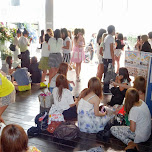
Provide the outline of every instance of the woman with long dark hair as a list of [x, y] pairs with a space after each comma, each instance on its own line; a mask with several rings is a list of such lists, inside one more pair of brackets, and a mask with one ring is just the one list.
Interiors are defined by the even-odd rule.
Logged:
[[50, 87], [50, 83], [52, 78], [54, 77], [58, 70], [59, 65], [62, 63], [62, 53], [63, 41], [61, 37], [61, 31], [58, 29], [56, 29], [54, 33], [54, 37], [51, 37], [48, 42], [48, 49], [50, 52], [48, 64], [50, 68], [49, 73], [49, 81], [48, 88]]
[[62, 30], [61, 28], [61, 32], [63, 41], [63, 46], [64, 44], [63, 49], [63, 62], [64, 62], [69, 64], [71, 59], [72, 44], [72, 42], [69, 36], [68, 37], [68, 32], [66, 28], [63, 28]]

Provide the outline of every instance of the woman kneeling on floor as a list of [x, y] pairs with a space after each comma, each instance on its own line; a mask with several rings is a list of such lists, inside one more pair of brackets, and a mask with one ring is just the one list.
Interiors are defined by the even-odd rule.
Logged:
[[[13, 69], [14, 67], [15, 71], [12, 75], [12, 81], [14, 85], [16, 90], [20, 91], [24, 91], [31, 90], [31, 82], [30, 73], [28, 73], [28, 69], [26, 68], [22, 68], [20, 67], [18, 62], [14, 62], [13, 65]], [[15, 78], [15, 82], [14, 80]]]
[[138, 151], [137, 143], [144, 142], [148, 140], [151, 134], [151, 115], [149, 110], [148, 107], [145, 102], [139, 99], [139, 95], [138, 91], [134, 88], [131, 88], [127, 90], [125, 98], [125, 105], [124, 105], [126, 113], [129, 114], [130, 127], [128, 126], [113, 126], [111, 129], [111, 133], [117, 138], [127, 145], [128, 145], [125, 150], [130, 149], [134, 149], [135, 147]]
[[0, 151], [3, 152], [42, 152], [35, 147], [33, 146], [28, 147], [28, 137], [25, 132], [23, 128], [21, 126], [13, 124], [9, 124], [11, 125], [8, 125], [3, 129], [1, 137], [1, 147]]
[[79, 99], [80, 97], [80, 99], [78, 103], [78, 107], [77, 111], [78, 115], [78, 126], [80, 130], [80, 131], [85, 132], [92, 133], [96, 133], [102, 130], [104, 130], [104, 128], [109, 120], [113, 117], [113, 115], [111, 116], [106, 115], [106, 112], [102, 111], [103, 112], [99, 111], [99, 105], [101, 101], [102, 93], [102, 88], [101, 83], [99, 79], [95, 77], [94, 77], [90, 79], [88, 83], [88, 88], [84, 89], [81, 93]]
[[77, 109], [76, 107], [77, 101], [74, 102], [74, 100], [72, 94], [69, 89], [69, 85], [68, 81], [64, 75], [60, 74], [56, 79], [56, 86], [53, 90], [53, 93], [54, 103], [58, 110], [60, 112], [64, 115], [64, 119], [66, 120], [70, 120], [76, 118], [77, 118], [77, 114], [76, 109]]

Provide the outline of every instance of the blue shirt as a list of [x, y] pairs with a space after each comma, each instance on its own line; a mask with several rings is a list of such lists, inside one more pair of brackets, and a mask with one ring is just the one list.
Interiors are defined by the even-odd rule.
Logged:
[[19, 68], [21, 69], [17, 69], [12, 75], [15, 79], [15, 80], [19, 86], [29, 85], [27, 84], [31, 83], [31, 79], [29, 75], [28, 74], [28, 69], [26, 68]]

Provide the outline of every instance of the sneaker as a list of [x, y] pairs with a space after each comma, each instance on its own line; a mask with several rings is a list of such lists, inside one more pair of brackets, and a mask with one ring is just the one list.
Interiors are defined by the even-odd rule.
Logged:
[[111, 95], [112, 93], [111, 94], [110, 90], [106, 91], [104, 91], [103, 94], [107, 95]]
[[41, 88], [44, 88], [48, 86], [43, 82], [41, 82], [40, 85]]

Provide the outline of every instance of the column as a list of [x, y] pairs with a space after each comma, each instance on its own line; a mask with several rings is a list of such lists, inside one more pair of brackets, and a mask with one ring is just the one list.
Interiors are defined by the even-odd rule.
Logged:
[[53, 0], [46, 0], [45, 7], [45, 25], [46, 29], [50, 28], [53, 29]]

